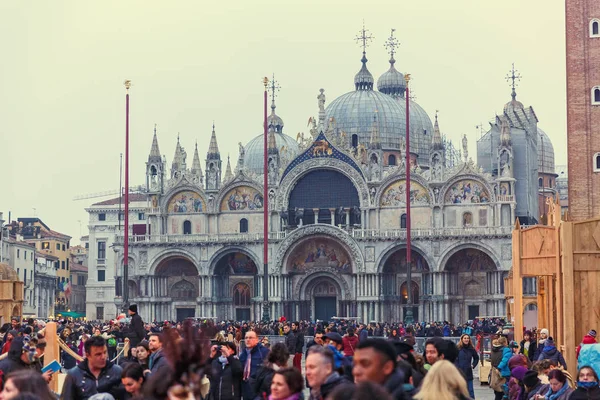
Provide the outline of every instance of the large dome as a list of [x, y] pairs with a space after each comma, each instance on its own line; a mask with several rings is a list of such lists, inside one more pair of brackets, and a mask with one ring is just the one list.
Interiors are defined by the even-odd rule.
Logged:
[[[359, 142], [368, 145], [370, 139], [375, 114], [382, 146], [385, 149], [399, 149], [401, 144], [405, 137], [406, 127], [406, 112], [405, 99], [401, 97], [396, 98], [373, 90], [357, 90], [345, 94], [334, 100], [326, 109], [326, 121], [329, 121], [331, 117], [335, 118], [336, 128], [345, 132], [350, 139], [354, 133], [358, 135]], [[417, 103], [410, 101], [410, 147], [411, 153], [418, 154], [419, 165], [428, 165], [429, 153], [433, 125], [427, 114]]]
[[[257, 174], [263, 174], [264, 154], [264, 149], [263, 134], [261, 134], [249, 141], [245, 147], [244, 168]], [[289, 160], [294, 158], [298, 155], [299, 151], [297, 142], [291, 137], [279, 132], [274, 132], [277, 148], [281, 150], [284, 145], [287, 153], [285, 157]], [[284, 155], [280, 153], [280, 157], [283, 157]]]
[[[363, 56], [363, 66], [355, 78], [355, 91], [344, 94], [330, 103], [326, 109], [326, 120], [328, 124], [331, 118], [335, 118], [335, 128], [346, 133], [349, 139], [356, 134], [359, 142], [367, 146], [369, 143], [373, 126], [375, 120], [377, 125], [382, 147], [386, 150], [399, 150], [404, 139], [406, 131], [406, 110], [405, 99], [396, 95], [403, 93], [403, 88], [395, 88], [403, 83], [400, 78], [402, 74], [393, 69], [393, 62], [389, 71], [377, 83], [382, 85], [381, 89], [390, 95], [372, 90], [372, 78], [366, 67], [367, 58]], [[428, 165], [429, 152], [433, 130], [433, 125], [426, 112], [416, 102], [410, 101], [410, 152], [418, 156], [419, 165]]]
[[555, 174], [555, 168], [554, 149], [551, 141], [547, 134], [543, 130], [538, 127], [537, 129], [538, 133], [538, 173], [544, 173]]

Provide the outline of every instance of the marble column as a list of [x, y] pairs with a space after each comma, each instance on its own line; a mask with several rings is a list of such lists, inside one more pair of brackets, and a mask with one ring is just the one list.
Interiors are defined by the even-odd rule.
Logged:
[[334, 226], [335, 226], [335, 208], [330, 208], [329, 211], [330, 211], [331, 219], [331, 225]]
[[319, 215], [319, 208], [313, 208], [312, 211], [313, 209], [314, 217], [314, 223], [317, 224], [320, 222], [318, 221]]

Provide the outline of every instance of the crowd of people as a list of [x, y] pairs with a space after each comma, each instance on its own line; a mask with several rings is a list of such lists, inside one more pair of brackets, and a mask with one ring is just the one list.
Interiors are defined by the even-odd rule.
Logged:
[[[0, 330], [3, 334], [2, 349], [8, 354], [0, 363], [0, 400], [21, 399], [106, 399], [299, 400], [355, 400], [369, 399], [418, 400], [475, 399], [473, 371], [485, 355], [481, 343], [484, 337], [492, 337], [489, 384], [496, 400], [563, 400], [600, 399], [597, 373], [592, 366], [580, 366], [576, 373], [570, 373], [565, 360], [547, 329], [526, 331], [520, 343], [512, 341], [510, 332], [502, 329], [504, 321], [496, 318], [470, 321], [459, 326], [444, 322], [405, 324], [379, 323], [361, 324], [351, 320], [338, 320], [330, 322], [287, 321], [283, 318], [270, 322], [198, 321], [190, 319], [180, 323], [144, 323], [132, 304], [127, 318], [107, 322], [87, 323], [59, 322], [57, 331], [67, 348], [61, 351], [61, 363], [66, 375], [60, 394], [50, 391], [54, 371], [43, 371], [45, 349], [44, 322], [32, 320], [22, 323], [17, 318]], [[596, 343], [596, 332], [591, 329], [581, 346]], [[426, 337], [422, 354], [414, 349], [418, 336]], [[122, 343], [128, 351], [122, 352]]]

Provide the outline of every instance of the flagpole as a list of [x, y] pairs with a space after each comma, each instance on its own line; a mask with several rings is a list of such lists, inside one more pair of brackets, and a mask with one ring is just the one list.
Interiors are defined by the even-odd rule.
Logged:
[[126, 118], [125, 141], [125, 172], [124, 217], [124, 250], [123, 273], [123, 305], [124, 311], [126, 314], [129, 307], [128, 276], [128, 267], [129, 245], [129, 167], [129, 91], [131, 84], [131, 80], [125, 80], [124, 84], [126, 89]]
[[268, 227], [269, 213], [268, 190], [268, 131], [267, 102], [268, 98], [267, 89], [269, 81], [267, 77], [263, 78], [264, 88], [264, 125], [263, 146], [264, 150], [263, 157], [263, 236], [263, 258], [264, 262], [263, 269], [263, 314], [262, 319], [266, 322], [270, 321], [270, 315], [268, 293], [268, 235], [269, 231]]
[[410, 74], [405, 74], [406, 86], [405, 99], [406, 97], [406, 139], [405, 137], [406, 145], [406, 240], [407, 238], [406, 247], [407, 282], [407, 308], [404, 321], [409, 324], [413, 324], [413, 316], [412, 305], [413, 301], [412, 294], [412, 272], [411, 257], [412, 253], [411, 246], [411, 206], [410, 185], [411, 181], [410, 136], [410, 114], [409, 109], [410, 105], [409, 92], [409, 86]]

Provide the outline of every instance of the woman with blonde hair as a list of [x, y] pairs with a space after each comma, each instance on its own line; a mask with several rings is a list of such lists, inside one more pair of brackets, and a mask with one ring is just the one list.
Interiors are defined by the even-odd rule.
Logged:
[[413, 398], [417, 400], [464, 400], [469, 399], [469, 394], [466, 381], [457, 368], [453, 364], [446, 360], [439, 360], [434, 364], [426, 375], [421, 385], [421, 389]]

